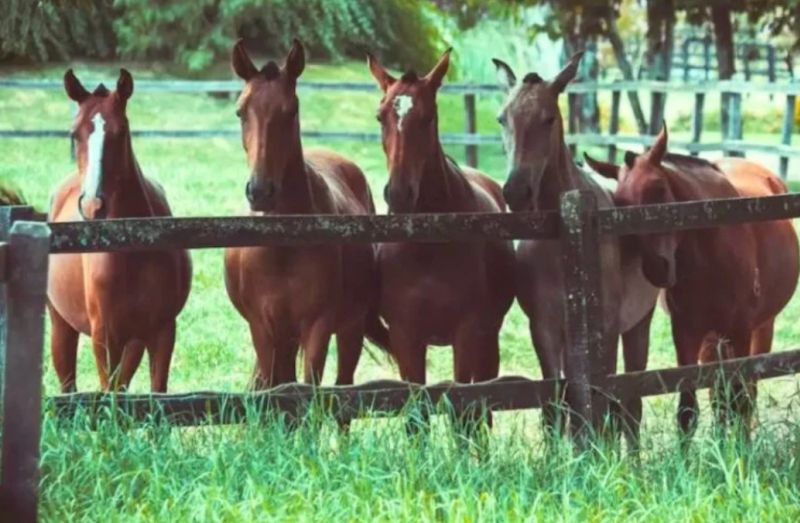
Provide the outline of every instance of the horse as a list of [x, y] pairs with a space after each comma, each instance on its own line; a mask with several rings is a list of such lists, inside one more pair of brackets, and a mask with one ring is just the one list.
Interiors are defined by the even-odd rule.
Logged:
[[[402, 380], [423, 384], [426, 380], [426, 353], [428, 345], [452, 345], [455, 381], [461, 383], [481, 382], [497, 377], [499, 370], [499, 334], [504, 318], [514, 299], [514, 255], [511, 241], [476, 241], [454, 243], [426, 243], [400, 242], [381, 244], [378, 253], [379, 274], [381, 278], [380, 313], [388, 325], [390, 351], [397, 363]], [[504, 212], [505, 204], [499, 184], [477, 170], [460, 166], [445, 154], [439, 141], [436, 96], [448, 68], [451, 50], [447, 50], [430, 72], [423, 78], [410, 71], [397, 78], [388, 73], [373, 55], [368, 55], [368, 67], [383, 93], [377, 114], [389, 173], [384, 194], [390, 213], [435, 213]]]
[[[559, 96], [574, 77], [583, 53], [577, 53], [552, 81], [548, 82], [535, 73], [529, 73], [519, 82], [509, 64], [494, 58], [499, 80], [508, 93], [498, 116], [509, 165], [508, 176], [502, 192], [512, 211], [559, 210], [561, 195], [570, 190], [591, 191], [601, 209], [614, 206], [611, 193], [575, 164], [564, 138], [563, 120], [558, 104]], [[626, 372], [645, 370], [647, 364], [650, 325], [658, 291], [645, 279], [635, 250], [617, 238], [606, 236], [600, 240], [604, 358], [598, 371], [606, 375], [616, 372], [618, 343], [621, 334]], [[520, 305], [528, 317], [531, 337], [545, 379], [559, 379], [565, 370], [564, 349], [566, 344], [565, 293], [560, 241], [556, 240], [526, 240], [518, 243], [516, 292]], [[637, 445], [642, 412], [641, 398], [623, 401], [623, 427], [631, 445]], [[543, 408], [543, 423], [548, 431], [557, 426], [557, 412], [553, 404]]]
[[[672, 332], [679, 366], [683, 366], [723, 359], [768, 353], [771, 349], [775, 319], [794, 294], [798, 279], [798, 241], [791, 219], [639, 236], [637, 240], [644, 274], [653, 285], [665, 289], [667, 306], [672, 322]], [[614, 200], [621, 206], [778, 195], [787, 193], [787, 187], [775, 174], [758, 164], [741, 158], [724, 158], [713, 163], [703, 159], [668, 153], [668, 136], [665, 125], [648, 152], [638, 155], [628, 152], [621, 167], [587, 158], [596, 172], [619, 181]], [[711, 392], [721, 422], [738, 420], [748, 436], [757, 392], [755, 383], [733, 380], [728, 391], [733, 402], [729, 405], [718, 388]], [[677, 420], [684, 434], [690, 435], [696, 426], [698, 413], [695, 390], [681, 391]]]
[[[51, 321], [52, 359], [63, 392], [75, 392], [77, 344], [80, 332], [91, 337], [101, 388], [114, 390], [127, 388], [142, 359], [145, 347], [149, 354], [151, 391], [165, 393], [176, 334], [176, 318], [186, 304], [191, 284], [191, 261], [187, 251], [178, 249], [146, 252], [119, 252], [51, 255], [48, 283], [48, 305]], [[64, 87], [69, 98], [79, 104], [72, 131], [77, 144], [77, 170], [58, 186], [51, 200], [48, 219], [53, 222], [123, 218], [169, 217], [171, 213], [164, 190], [158, 183], [144, 176], [134, 155], [126, 109], [134, 88], [133, 78], [127, 70], [121, 68], [115, 91], [110, 91], [102, 83], [92, 92], [87, 91], [70, 68], [64, 75]]]
[[[257, 358], [254, 387], [261, 388], [296, 381], [295, 363], [298, 351], [302, 347], [304, 355], [304, 378], [307, 383], [321, 384], [330, 337], [336, 335], [338, 364], [336, 385], [352, 385], [366, 331], [382, 327], [375, 311], [377, 296], [374, 247], [370, 244], [267, 246], [226, 249], [225, 254], [225, 281], [228, 294], [235, 308], [248, 323]], [[242, 142], [249, 168], [245, 192], [252, 216], [295, 214], [367, 215], [376, 213], [371, 192], [364, 175], [357, 165], [339, 154], [321, 149], [304, 151], [301, 141], [297, 81], [305, 68], [305, 53], [302, 45], [296, 38], [281, 68], [272, 60], [259, 70], [250, 59], [241, 40], [235, 44], [232, 53], [232, 69], [246, 84], [238, 100], [236, 113], [241, 123]]]

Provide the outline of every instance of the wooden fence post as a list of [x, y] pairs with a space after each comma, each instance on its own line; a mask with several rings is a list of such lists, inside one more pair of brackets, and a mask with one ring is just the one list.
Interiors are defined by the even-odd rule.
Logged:
[[[465, 132], [470, 135], [474, 135], [477, 134], [476, 104], [476, 97], [474, 93], [468, 93], [464, 95], [465, 121]], [[465, 148], [465, 152], [466, 164], [471, 167], [476, 168], [478, 167], [478, 146], [474, 144], [468, 144]]]
[[[8, 242], [12, 226], [15, 221], [32, 219], [34, 211], [32, 207], [24, 206], [0, 206], [0, 242]], [[5, 352], [3, 343], [6, 338], [6, 302], [4, 292], [0, 291], [0, 415], [2, 415], [4, 374], [3, 370], [5, 367]], [[4, 281], [4, 274], [0, 274], [0, 282]]]
[[[619, 123], [621, 95], [621, 91], [615, 90], [612, 93], [612, 101], [609, 125], [609, 136], [616, 136], [619, 130]], [[608, 150], [608, 161], [611, 163], [616, 163], [617, 149], [616, 143], [610, 143]]]
[[[692, 143], [696, 144], [700, 144], [702, 135], [704, 119], [704, 112], [705, 92], [699, 92], [695, 94], [695, 100], [692, 127]], [[692, 151], [690, 155], [699, 156], [699, 151]]]
[[598, 394], [592, 395], [592, 383], [597, 370], [601, 368], [596, 362], [602, 357], [603, 341], [602, 292], [600, 278], [600, 241], [597, 220], [597, 203], [595, 195], [589, 191], [570, 191], [562, 195], [560, 206], [562, 225], [562, 256], [564, 271], [566, 346], [565, 370], [567, 385], [567, 398], [571, 412], [571, 428], [577, 444], [585, 448], [593, 423], [607, 411], [602, 404], [603, 397]]
[[[781, 143], [786, 146], [791, 145], [795, 114], [796, 106], [796, 95], [791, 94], [787, 96], [782, 128], [782, 134]], [[782, 155], [780, 158], [780, 177], [785, 180], [788, 176], [789, 160], [788, 156]]]
[[46, 224], [30, 222], [17, 222], [12, 226], [7, 251], [7, 265], [5, 289], [6, 311], [5, 355], [3, 395], [2, 445], [0, 513], [3, 521], [34, 522], [37, 518], [39, 450], [41, 429], [42, 363], [50, 231]]

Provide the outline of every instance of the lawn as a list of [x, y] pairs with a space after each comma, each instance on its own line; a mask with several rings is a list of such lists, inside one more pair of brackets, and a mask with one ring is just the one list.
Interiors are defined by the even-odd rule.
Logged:
[[[751, 449], [711, 441], [706, 423], [688, 460], [679, 455], [671, 426], [676, 402], [672, 395], [646, 401], [644, 450], [641, 463], [610, 452], [576, 457], [567, 448], [543, 446], [535, 412], [501, 414], [487, 449], [464, 450], [439, 420], [429, 438], [408, 439], [398, 420], [357, 422], [350, 437], [338, 436], [329, 423], [287, 434], [278, 424], [168, 431], [158, 427], [127, 432], [109, 423], [92, 433], [79, 424], [65, 428], [46, 416], [43, 439], [41, 512], [46, 520], [173, 521], [309, 520], [400, 520], [617, 519], [677, 520], [797, 518], [799, 506], [797, 380], [782, 379], [763, 384], [760, 399], [762, 426]], [[222, 250], [193, 251], [194, 274], [190, 299], [181, 315], [170, 383], [170, 391], [212, 390], [241, 391], [246, 385], [255, 358], [246, 326], [229, 302], [223, 286]], [[135, 139], [134, 149], [145, 174], [163, 183], [176, 216], [230, 216], [243, 211], [247, 170], [239, 139], [169, 140]], [[33, 204], [44, 210], [54, 184], [73, 170], [66, 140], [3, 139], [0, 143], [0, 178], [19, 186]], [[135, 93], [127, 109], [132, 128], [237, 128], [233, 100], [197, 94]], [[377, 131], [374, 115], [379, 93], [301, 92], [301, 116], [304, 129]], [[68, 128], [71, 105], [62, 91], [0, 91], [0, 129]], [[526, 319], [516, 305], [505, 321], [501, 342], [501, 373], [539, 376], [538, 364], [531, 349]], [[387, 176], [380, 144], [351, 142], [307, 143], [333, 148], [355, 160], [367, 174], [375, 195], [380, 195]], [[659, 311], [652, 328], [650, 368], [674, 366], [674, 355], [667, 318]], [[796, 297], [777, 321], [776, 348], [798, 346], [800, 301]], [[338, 66], [310, 65], [305, 79], [369, 80], [364, 64], [346, 64]], [[462, 100], [458, 95], [439, 99], [441, 131], [463, 132]], [[357, 373], [357, 382], [397, 377], [397, 370], [386, 359], [364, 355]], [[81, 391], [98, 388], [93, 356], [84, 339], [79, 356], [78, 386]], [[448, 380], [453, 373], [450, 349], [430, 350], [428, 381]], [[481, 168], [500, 181], [506, 166], [500, 147], [480, 147]], [[496, 133], [494, 116], [501, 101], [497, 95], [478, 99], [478, 129]], [[114, 78], [114, 68], [100, 64], [76, 67], [81, 78]], [[59, 78], [63, 68], [0, 71], [2, 75]], [[57, 393], [57, 383], [47, 355], [45, 374], [45, 393]], [[148, 390], [147, 372], [141, 371], [134, 380], [133, 391]], [[134, 78], [153, 78], [164, 74], [133, 66]], [[336, 351], [330, 351], [325, 383], [333, 381]], [[463, 147], [448, 150], [457, 160], [463, 160]], [[769, 132], [757, 139], [774, 139]], [[704, 421], [710, 417], [704, 402]]]

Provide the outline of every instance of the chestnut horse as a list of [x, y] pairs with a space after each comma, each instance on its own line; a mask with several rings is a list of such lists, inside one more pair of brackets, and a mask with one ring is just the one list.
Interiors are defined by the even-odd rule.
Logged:
[[[508, 90], [507, 99], [499, 114], [509, 165], [508, 179], [504, 187], [504, 195], [512, 211], [559, 210], [561, 196], [567, 191], [579, 189], [593, 192], [601, 209], [613, 206], [612, 195], [576, 165], [564, 139], [563, 119], [558, 104], [558, 98], [575, 75], [582, 53], [576, 54], [552, 82], [546, 82], [535, 73], [528, 73], [520, 83], [511, 68], [500, 60], [494, 59], [500, 81]], [[647, 362], [650, 324], [658, 291], [644, 278], [636, 253], [614, 237], [601, 237], [601, 272], [603, 319], [603, 341], [608, 360], [603, 363], [603, 374], [616, 372], [617, 344], [621, 333], [626, 372], [644, 370]], [[556, 240], [525, 240], [517, 248], [517, 297], [528, 318], [532, 340], [545, 378], [559, 378], [564, 370], [564, 354], [566, 343], [564, 285], [560, 242]], [[634, 446], [638, 438], [642, 406], [641, 399], [629, 399], [623, 405], [626, 434]], [[546, 428], [553, 427], [555, 412], [552, 405], [544, 409], [543, 418]]]
[[[175, 342], [176, 319], [188, 297], [191, 281], [191, 265], [188, 253], [182, 250], [147, 252], [120, 252], [52, 255], [50, 264], [48, 293], [51, 322], [52, 358], [63, 392], [75, 391], [77, 348], [79, 333], [91, 336], [101, 386], [104, 390], [128, 387], [147, 347], [150, 361], [151, 391], [166, 392], [170, 364]], [[133, 151], [126, 108], [134, 86], [131, 74], [122, 68], [115, 91], [111, 92], [101, 84], [90, 94], [70, 70], [65, 73], [64, 82], [67, 95], [80, 106], [72, 130], [77, 143], [78, 171], [66, 179], [57, 189], [51, 202], [49, 220], [55, 222], [98, 219], [172, 216], [164, 192], [159, 185], [142, 174]]]
[[[356, 366], [360, 357], [367, 319], [380, 326], [375, 310], [377, 286], [374, 247], [369, 244], [273, 246], [227, 249], [225, 255], [225, 278], [228, 294], [236, 309], [248, 321], [257, 357], [256, 387], [267, 387], [296, 380], [295, 361], [299, 347], [303, 348], [305, 382], [321, 383], [330, 337], [336, 333], [338, 364], [337, 384], [352, 384]], [[240, 41], [233, 47], [232, 64], [235, 73], [247, 82], [239, 99], [237, 113], [241, 121], [242, 141], [250, 170], [245, 192], [253, 216], [285, 214], [321, 214], [354, 215], [374, 214], [374, 204], [364, 175], [356, 165], [338, 154], [322, 150], [303, 151], [300, 134], [299, 103], [295, 87], [305, 65], [304, 47], [296, 39], [282, 67], [271, 61], [258, 71]]]
[[[798, 279], [798, 240], [790, 219], [661, 234], [645, 235], [638, 238], [644, 274], [654, 285], [666, 289], [666, 303], [671, 316], [673, 337], [679, 366], [692, 365], [698, 362], [768, 353], [771, 349], [775, 317], [792, 298]], [[637, 205], [726, 198], [770, 196], [787, 193], [786, 187], [780, 179], [762, 166], [743, 159], [728, 158], [712, 163], [701, 159], [667, 153], [667, 131], [664, 127], [649, 152], [639, 155], [626, 153], [624, 165], [620, 167], [586, 158], [597, 172], [620, 181], [614, 200], [620, 205]], [[744, 430], [749, 428], [756, 391], [755, 382], [745, 384], [735, 381], [729, 385], [735, 413], [741, 416]], [[694, 390], [681, 393], [678, 414], [679, 425], [685, 433], [690, 433], [696, 424], [697, 412], [696, 394]], [[728, 419], [727, 406], [719, 403], [721, 420]], [[712, 392], [712, 398], [720, 399], [719, 390]]]
[[[403, 380], [419, 383], [426, 382], [426, 351], [428, 345], [453, 345], [454, 375], [457, 382], [479, 382], [497, 377], [499, 370], [499, 333], [503, 320], [513, 301], [513, 247], [510, 241], [474, 241], [458, 243], [388, 243], [380, 246], [378, 255], [381, 280], [381, 314], [388, 324], [391, 353], [398, 363]], [[477, 170], [460, 167], [445, 154], [439, 141], [436, 95], [448, 68], [450, 53], [449, 49], [428, 75], [421, 78], [411, 71], [397, 79], [388, 73], [373, 56], [368, 56], [368, 65], [384, 94], [378, 110], [389, 174], [385, 197], [391, 213], [503, 212], [505, 205], [499, 185]]]

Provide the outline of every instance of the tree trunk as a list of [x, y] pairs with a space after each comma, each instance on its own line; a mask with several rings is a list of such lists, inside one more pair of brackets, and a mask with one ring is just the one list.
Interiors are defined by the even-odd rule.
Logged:
[[[607, 24], [607, 37], [612, 47], [616, 60], [625, 80], [630, 82], [635, 80], [632, 66], [628, 58], [625, 50], [624, 43], [620, 35], [616, 22], [616, 13], [610, 12], [606, 20]], [[640, 135], [647, 134], [648, 127], [637, 91], [629, 91], [627, 94]]]
[[[670, 79], [674, 43], [675, 8], [673, 0], [648, 0], [647, 9], [648, 26], [647, 33], [647, 44], [646, 63], [648, 80], [666, 81]], [[667, 97], [666, 93], [652, 92], [651, 97], [650, 124], [650, 134], [655, 134], [660, 130], [664, 117], [664, 109]]]
[[[573, 19], [562, 24], [562, 32], [564, 39], [565, 62], [575, 53], [582, 50], [585, 52], [575, 79], [579, 82], [591, 81], [596, 82], [599, 75], [598, 44], [596, 36], [590, 35], [576, 27]], [[590, 133], [599, 133], [600, 127], [599, 123], [600, 119], [597, 93], [569, 94], [569, 127], [571, 132]]]
[[[711, 16], [714, 30], [717, 59], [718, 75], [719, 80], [728, 80], [732, 78], [735, 72], [735, 61], [732, 20], [730, 6], [716, 2], [711, 6]], [[730, 138], [730, 95], [726, 93], [721, 93], [721, 122], [723, 138]]]

